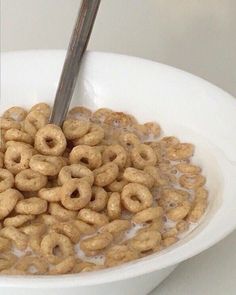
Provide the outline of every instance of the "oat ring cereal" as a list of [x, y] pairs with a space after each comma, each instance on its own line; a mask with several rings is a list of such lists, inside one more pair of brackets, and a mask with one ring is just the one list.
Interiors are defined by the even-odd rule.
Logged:
[[4, 164], [7, 169], [12, 173], [15, 175], [24, 170], [29, 168], [29, 164], [30, 160], [34, 154], [36, 152], [31, 148], [27, 148], [20, 145], [13, 145], [8, 147], [5, 153]]
[[40, 173], [32, 170], [33, 169], [25, 169], [27, 170], [23, 170], [20, 172], [15, 176], [15, 184], [16, 188], [22, 191], [37, 191], [46, 186], [47, 182], [47, 177]]
[[139, 169], [143, 169], [145, 166], [154, 165], [156, 164], [157, 159], [155, 154], [153, 150], [150, 146], [143, 144], [142, 144], [135, 146], [131, 151], [131, 159], [135, 168]]
[[27, 114], [27, 112], [24, 108], [18, 107], [13, 107], [11, 108], [10, 108], [6, 111], [3, 113], [3, 118], [4, 118], [18, 122], [20, 122], [24, 120]]
[[102, 269], [119, 265], [159, 252], [176, 243], [196, 227], [208, 208], [208, 200], [207, 181], [202, 168], [193, 163], [194, 144], [182, 142], [174, 135], [164, 136], [159, 124], [155, 122], [139, 122], [132, 115], [103, 108], [94, 111], [82, 106], [77, 106], [70, 110], [61, 127], [49, 123], [51, 108], [47, 103], [38, 103], [27, 110], [22, 107], [14, 106], [5, 111], [0, 120], [0, 275], [59, 275], [98, 271]]
[[[44, 236], [41, 242], [41, 250], [43, 255], [46, 260], [53, 264], [57, 264], [61, 262], [67, 257], [69, 256], [73, 256], [74, 252], [72, 243], [69, 238], [62, 234], [55, 233], [51, 233]], [[55, 248], [59, 247], [57, 248], [59, 248], [57, 252], [56, 252]]]
[[58, 157], [52, 156], [34, 155], [30, 160], [29, 165], [32, 170], [40, 173], [46, 176], [57, 176], [60, 171], [63, 165], [63, 161]]
[[94, 180], [94, 176], [92, 171], [90, 169], [83, 165], [79, 164], [72, 164], [69, 166], [65, 166], [61, 169], [59, 174], [58, 176], [58, 180], [60, 184], [63, 184], [74, 178], [82, 179], [87, 181], [90, 185], [93, 185]]
[[81, 164], [86, 166], [90, 169], [93, 170], [101, 166], [102, 162], [102, 158], [101, 153], [96, 150], [95, 148], [85, 145], [80, 145], [73, 148], [69, 156], [70, 163], [73, 164]]
[[69, 209], [70, 210], [79, 210], [83, 208], [88, 204], [91, 199], [92, 193], [90, 184], [87, 181], [83, 180], [75, 179], [71, 179], [71, 180], [63, 184], [61, 192], [61, 202], [65, 208]]
[[68, 140], [73, 140], [78, 139], [85, 135], [89, 131], [90, 127], [90, 122], [86, 121], [80, 121], [71, 119], [67, 119], [69, 120], [64, 121], [63, 126], [63, 131], [65, 135]]
[[43, 127], [44, 128], [39, 129], [35, 136], [35, 147], [40, 153], [44, 155], [57, 156], [62, 155], [66, 148], [66, 140], [65, 136], [62, 131], [58, 126], [51, 124], [49, 124]]
[[0, 193], [12, 187], [13, 187], [14, 183], [14, 177], [12, 173], [6, 169], [4, 169], [0, 168]]
[[152, 195], [148, 189], [148, 188], [140, 184], [132, 183], [130, 183], [125, 186], [122, 191], [121, 196], [121, 201], [124, 207], [129, 211], [133, 213], [136, 213], [145, 209], [152, 206], [153, 199]]

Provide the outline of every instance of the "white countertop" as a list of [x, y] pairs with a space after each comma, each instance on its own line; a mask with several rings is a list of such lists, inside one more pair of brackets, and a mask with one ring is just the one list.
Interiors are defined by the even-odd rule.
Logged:
[[184, 262], [158, 287], [149, 295], [228, 295], [236, 295], [236, 231], [225, 239], [213, 247], [202, 253]]

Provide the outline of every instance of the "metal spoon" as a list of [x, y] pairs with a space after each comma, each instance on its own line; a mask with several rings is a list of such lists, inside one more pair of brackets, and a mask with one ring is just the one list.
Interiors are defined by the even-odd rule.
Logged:
[[50, 120], [50, 124], [51, 123], [61, 126], [67, 114], [72, 97], [79, 72], [83, 55], [86, 49], [97, 13], [101, 0], [83, 0], [80, 9], [73, 32], [71, 38], [66, 57], [64, 64], [57, 91]]

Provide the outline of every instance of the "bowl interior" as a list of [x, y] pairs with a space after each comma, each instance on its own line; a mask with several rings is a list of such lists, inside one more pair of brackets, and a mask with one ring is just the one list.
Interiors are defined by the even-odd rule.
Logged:
[[[207, 178], [207, 186], [209, 190], [210, 204], [204, 217], [199, 225], [175, 245], [164, 251], [161, 255], [157, 254], [146, 257], [140, 261], [131, 263], [127, 266], [117, 267], [117, 274], [125, 267], [127, 271], [131, 269], [130, 275], [134, 271], [131, 266], [136, 266], [136, 274], [150, 271], [170, 265], [185, 259], [197, 253], [213, 244], [236, 226], [236, 220], [225, 224], [225, 231], [220, 234], [215, 232], [216, 226], [220, 221], [219, 217], [225, 211], [236, 207], [232, 192], [232, 177], [236, 175], [236, 139], [233, 135], [236, 128], [236, 104], [233, 98], [223, 91], [201, 79], [171, 67], [131, 57], [99, 53], [88, 53], [85, 58], [71, 106], [80, 104], [95, 109], [101, 107], [108, 107], [115, 110], [129, 112], [138, 118], [141, 122], [150, 121], [157, 121], [161, 125], [165, 135], [174, 135], [185, 141], [194, 143], [196, 147], [194, 162], [201, 165]], [[46, 101], [52, 104], [65, 54], [63, 51], [40, 52], [9, 53], [2, 56], [1, 111], [12, 105], [30, 106], [38, 102]], [[195, 242], [201, 243], [200, 247], [196, 247]], [[94, 274], [84, 275], [92, 278]], [[141, 262], [142, 269], [137, 270]], [[209, 236], [208, 231], [215, 231]], [[229, 208], [229, 204], [234, 205]]]

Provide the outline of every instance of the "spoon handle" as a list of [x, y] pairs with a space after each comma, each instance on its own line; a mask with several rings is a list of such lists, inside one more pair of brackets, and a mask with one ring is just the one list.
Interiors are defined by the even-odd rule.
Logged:
[[86, 49], [90, 36], [97, 13], [100, 4], [100, 0], [83, 0], [80, 9], [73, 32], [71, 38], [67, 53], [62, 72], [57, 90], [53, 108], [50, 120], [50, 124], [51, 123], [61, 126], [67, 114], [72, 97], [79, 72], [83, 55]]

